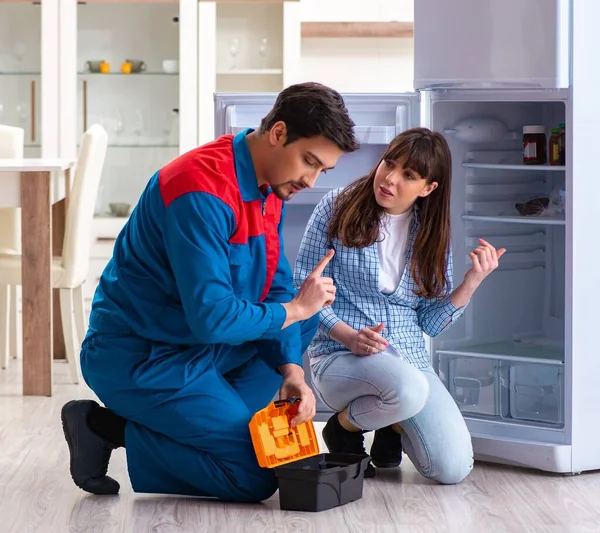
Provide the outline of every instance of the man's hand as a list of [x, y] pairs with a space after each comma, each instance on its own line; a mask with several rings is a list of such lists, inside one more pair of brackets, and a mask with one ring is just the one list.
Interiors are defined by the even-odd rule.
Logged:
[[324, 270], [336, 252], [332, 249], [323, 257], [304, 281], [295, 297], [291, 302], [282, 304], [287, 313], [287, 318], [282, 329], [297, 321], [306, 320], [319, 312], [323, 306], [331, 305], [335, 299], [336, 288], [331, 277], [321, 277]]
[[301, 366], [292, 363], [281, 366], [279, 369], [284, 378], [284, 380], [281, 386], [279, 394], [281, 401], [291, 397], [300, 397], [300, 403], [298, 409], [298, 413], [291, 422], [292, 428], [313, 418], [316, 413], [316, 401], [312, 391], [305, 381], [304, 372]]

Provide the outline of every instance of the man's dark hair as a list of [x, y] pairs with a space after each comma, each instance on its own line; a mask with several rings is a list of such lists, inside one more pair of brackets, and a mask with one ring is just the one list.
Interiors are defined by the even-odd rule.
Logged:
[[261, 134], [267, 133], [278, 121], [285, 122], [287, 129], [286, 145], [302, 138], [321, 136], [334, 143], [344, 152], [352, 152], [358, 149], [359, 145], [354, 135], [354, 123], [351, 119], [342, 97], [338, 92], [324, 85], [314, 82], [308, 82], [289, 86], [280, 92], [272, 109], [267, 116], [262, 119], [259, 130]]

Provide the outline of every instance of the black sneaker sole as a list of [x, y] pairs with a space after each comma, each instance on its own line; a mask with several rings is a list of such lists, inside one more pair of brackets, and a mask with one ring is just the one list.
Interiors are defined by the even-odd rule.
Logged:
[[[108, 487], [106, 483], [94, 483], [95, 480], [89, 480], [85, 482], [79, 482], [74, 473], [74, 452], [72, 439], [73, 437], [67, 427], [67, 412], [70, 406], [77, 402], [73, 400], [64, 405], [61, 411], [61, 422], [64, 436], [69, 449], [70, 469], [70, 474], [72, 479], [76, 486], [85, 491], [97, 495], [114, 495], [119, 492], [120, 486], [118, 482], [109, 476], [105, 476], [108, 482]], [[76, 427], [72, 429], [76, 430]]]
[[373, 465], [378, 468], [395, 468], [399, 467], [401, 463], [399, 462], [386, 462], [388, 463], [382, 462], [376, 462], [372, 460]]

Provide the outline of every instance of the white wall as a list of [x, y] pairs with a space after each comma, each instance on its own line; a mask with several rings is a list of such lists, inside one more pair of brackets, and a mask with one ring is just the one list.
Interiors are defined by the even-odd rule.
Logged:
[[[413, 75], [413, 38], [302, 38], [300, 70], [300, 79], [322, 82], [344, 92], [387, 92], [412, 91]], [[343, 22], [366, 21], [398, 21], [405, 22], [413, 20], [413, 0], [301, 0], [301, 20], [306, 21], [328, 21]]]
[[413, 0], [300, 0], [302, 21], [311, 21], [354, 22], [375, 21], [399, 21], [404, 22], [413, 21]]
[[313, 38], [303, 39], [301, 61], [300, 65], [302, 76], [305, 80], [317, 81], [332, 86], [338, 91], [349, 92], [389, 92], [412, 91], [413, 75], [413, 40], [405, 38]]

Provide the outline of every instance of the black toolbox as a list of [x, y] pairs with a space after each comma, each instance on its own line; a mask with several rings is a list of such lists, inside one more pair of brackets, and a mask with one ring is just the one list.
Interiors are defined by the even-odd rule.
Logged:
[[281, 510], [316, 512], [327, 510], [361, 499], [363, 491], [364, 472], [370, 460], [368, 455], [324, 453], [303, 459], [274, 468], [274, 472], [278, 478], [280, 506]]

